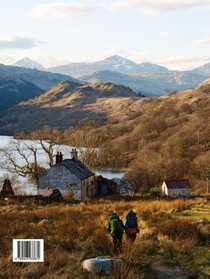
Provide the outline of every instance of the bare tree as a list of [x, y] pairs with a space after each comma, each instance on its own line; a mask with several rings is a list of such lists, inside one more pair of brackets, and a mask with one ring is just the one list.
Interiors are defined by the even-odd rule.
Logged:
[[17, 135], [17, 138], [24, 139], [32, 140], [35, 143], [41, 146], [41, 149], [44, 151], [48, 158], [48, 165], [51, 167], [53, 165], [54, 161], [54, 150], [58, 151], [59, 147], [58, 146], [61, 142], [61, 132], [56, 128], [48, 126], [44, 126], [41, 130], [37, 130], [27, 134], [22, 133]]
[[[59, 149], [59, 145], [56, 145], [59, 141], [60, 134], [58, 129], [46, 126], [42, 129], [26, 134], [22, 133], [17, 135], [17, 140], [11, 141], [9, 147], [5, 149], [0, 149], [1, 158], [0, 167], [1, 168], [8, 173], [12, 174], [16, 174], [22, 177], [26, 177], [32, 182], [38, 185], [39, 177], [43, 175], [46, 171], [46, 169], [52, 166], [54, 162], [54, 155]], [[47, 163], [43, 161], [43, 156], [41, 156], [41, 153], [45, 155], [47, 159]]]
[[38, 162], [38, 149], [37, 145], [31, 142], [19, 140], [17, 141], [13, 140], [12, 142], [11, 140], [10, 146], [6, 149], [0, 149], [1, 156], [2, 160], [1, 159], [0, 167], [5, 171], [11, 174], [16, 174], [19, 176], [23, 177], [27, 177], [36, 184], [38, 184], [39, 177], [45, 173], [46, 169], [46, 167], [40, 165], [42, 164]]

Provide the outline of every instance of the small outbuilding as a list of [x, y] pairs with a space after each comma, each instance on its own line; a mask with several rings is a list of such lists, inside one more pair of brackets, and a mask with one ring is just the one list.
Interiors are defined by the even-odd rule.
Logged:
[[102, 176], [100, 175], [96, 177], [96, 190], [95, 194], [98, 195], [106, 196], [109, 195], [113, 195], [120, 194], [119, 188], [116, 182], [112, 180], [105, 178]]
[[191, 185], [189, 179], [181, 179], [179, 180], [165, 180], [162, 185], [162, 194], [169, 197], [190, 197], [191, 195]]

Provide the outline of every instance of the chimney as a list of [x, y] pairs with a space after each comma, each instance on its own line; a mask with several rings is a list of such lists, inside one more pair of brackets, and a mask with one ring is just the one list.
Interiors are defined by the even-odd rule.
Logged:
[[78, 150], [77, 152], [76, 148], [74, 148], [76, 149], [72, 148], [71, 153], [71, 159], [74, 159], [72, 158], [78, 159]]
[[63, 158], [63, 154], [61, 152], [57, 152], [56, 157], [56, 164], [62, 164]]

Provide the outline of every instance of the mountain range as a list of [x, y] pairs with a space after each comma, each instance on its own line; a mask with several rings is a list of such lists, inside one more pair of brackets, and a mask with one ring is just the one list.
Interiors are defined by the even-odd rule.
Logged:
[[128, 86], [138, 94], [142, 94], [146, 96], [159, 96], [167, 94], [175, 90], [178, 92], [194, 87], [201, 82], [210, 77], [210, 63], [196, 69], [189, 71], [176, 71], [170, 70], [165, 67], [154, 64], [148, 62], [139, 64], [120, 56], [114, 55], [103, 60], [90, 63], [71, 63], [67, 65], [63, 65], [46, 69], [49, 71], [72, 76], [77, 78], [85, 82], [111, 82]]
[[[128, 59], [117, 55], [114, 55], [103, 60], [90, 63], [72, 63], [44, 69], [43, 66], [28, 58], [21, 59], [14, 64], [29, 69], [33, 68], [38, 70], [42, 69], [41, 74], [43, 71], [55, 73], [76, 78], [78, 83], [78, 79], [82, 82], [88, 83], [103, 82], [111, 82], [120, 85], [120, 84], [130, 88], [135, 91], [137, 95], [152, 96], [158, 96], [165, 95], [173, 91], [179, 92], [194, 87], [206, 79], [210, 77], [210, 63], [204, 65], [190, 71], [176, 71], [170, 70], [165, 67], [147, 62], [139, 64]], [[41, 88], [45, 90], [50, 89], [49, 88]], [[39, 87], [41, 85], [34, 84]]]
[[50, 89], [53, 86], [63, 81], [68, 81], [74, 83], [79, 83], [92, 84], [100, 82], [109, 83], [109, 82], [131, 88], [137, 96], [159, 96], [168, 94], [174, 91], [179, 92], [196, 86], [210, 77], [210, 63], [204, 65], [190, 71], [171, 71], [165, 67], [149, 63], [143, 63], [139, 64], [125, 58], [115, 55], [100, 61], [91, 63], [74, 63], [62, 66], [52, 68], [44, 69], [43, 66], [28, 58], [21, 59], [11, 66], [0, 64], [0, 112], [4, 111], [18, 103], [39, 96]]

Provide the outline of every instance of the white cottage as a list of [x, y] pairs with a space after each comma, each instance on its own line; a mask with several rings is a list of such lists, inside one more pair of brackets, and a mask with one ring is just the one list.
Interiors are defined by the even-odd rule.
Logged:
[[73, 193], [75, 200], [84, 200], [87, 196], [89, 189], [93, 187], [95, 183], [95, 174], [88, 169], [81, 161], [77, 159], [77, 153], [76, 149], [72, 149], [71, 155], [71, 159], [67, 159], [63, 160], [63, 155], [61, 152], [56, 154], [56, 162], [39, 180], [38, 190], [38, 194], [45, 196], [48, 196], [50, 192], [54, 189], [58, 189], [64, 197], [66, 194]]
[[165, 180], [162, 185], [162, 194], [166, 195], [164, 196], [175, 197], [181, 197], [179, 196], [186, 197], [190, 197], [191, 195], [191, 187], [190, 183], [188, 179], [183, 179], [181, 180]]

